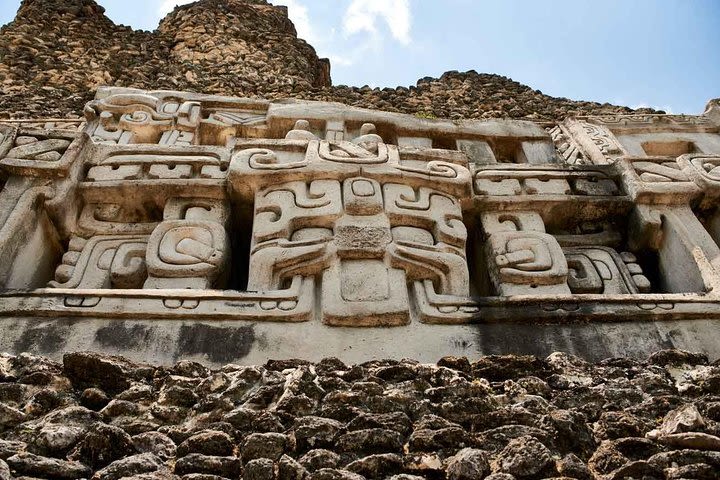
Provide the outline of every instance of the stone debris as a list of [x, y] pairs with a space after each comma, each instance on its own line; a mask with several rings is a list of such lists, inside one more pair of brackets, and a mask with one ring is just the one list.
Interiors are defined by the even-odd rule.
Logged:
[[[625, 107], [551, 97], [503, 76], [474, 72], [447, 72], [439, 78], [426, 77], [409, 87], [385, 88], [331, 86], [329, 60], [318, 58], [314, 48], [298, 37], [285, 7], [276, 7], [263, 0], [203, 0], [178, 7], [165, 18], [154, 32], [138, 31], [114, 23], [104, 15], [104, 9], [92, 0], [23, 0], [15, 20], [0, 29], [0, 113], [11, 118], [67, 117], [80, 116], [84, 106], [100, 85], [163, 90], [184, 90], [216, 94], [274, 99], [290, 97], [339, 102], [354, 106], [414, 114], [426, 118], [521, 118], [537, 120], [559, 120], [572, 115], [627, 113], [634, 111]], [[637, 113], [650, 113], [652, 109], [638, 109]]]
[[[62, 364], [29, 355], [1, 357], [6, 372], [0, 385], [0, 406], [25, 414], [19, 423], [3, 423], [0, 432], [0, 478], [73, 479], [181, 479], [186, 480], [259, 479], [263, 480], [374, 479], [413, 480], [417, 479], [496, 480], [566, 478], [585, 479], [714, 479], [720, 469], [720, 373], [717, 369], [683, 392], [676, 387], [671, 362], [657, 362], [657, 354], [647, 361], [616, 359], [591, 364], [566, 354], [540, 359], [532, 357], [491, 356], [473, 360], [445, 357], [435, 365], [406, 361], [374, 361], [352, 366], [330, 358], [316, 364], [297, 361], [269, 362], [264, 366], [227, 365], [214, 371], [185, 360], [172, 367], [148, 367], [115, 357], [81, 352], [66, 356]], [[318, 400], [308, 411], [299, 412], [281, 401], [289, 390]], [[106, 406], [82, 406], [87, 388], [100, 390], [111, 400]], [[99, 374], [115, 363], [115, 385], [124, 384], [126, 389], [112, 393], [101, 390], [109, 383]], [[32, 405], [40, 392], [52, 392], [59, 401], [40, 410]], [[687, 356], [683, 363], [689, 372], [710, 367], [703, 357]], [[166, 394], [181, 385], [194, 394], [173, 405]], [[551, 382], [555, 376], [576, 376], [579, 367], [591, 382]], [[19, 380], [41, 372], [49, 373], [40, 384], [24, 384]], [[82, 373], [71, 366], [80, 360], [86, 368]], [[307, 377], [307, 383], [293, 383], [297, 377]], [[688, 355], [676, 350], [661, 355]], [[163, 409], [178, 408], [170, 415]]]

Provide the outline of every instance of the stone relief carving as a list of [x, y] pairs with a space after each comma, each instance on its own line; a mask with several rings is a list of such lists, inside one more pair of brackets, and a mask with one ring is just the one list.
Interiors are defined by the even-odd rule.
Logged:
[[572, 293], [586, 294], [626, 294], [649, 293], [651, 288], [650, 282], [644, 274], [635, 256], [629, 252], [623, 252], [619, 254], [613, 249], [606, 247], [600, 246], [596, 247], [575, 247], [563, 249], [569, 268], [568, 285]]
[[469, 186], [470, 174], [466, 166], [439, 161], [424, 161], [402, 158], [396, 146], [386, 144], [370, 124], [362, 125], [360, 136], [350, 141], [331, 142], [314, 140], [315, 136], [304, 135], [306, 123], [299, 120], [283, 141], [263, 144], [266, 148], [246, 148], [235, 153], [229, 169], [229, 182], [235, 194], [255, 203], [248, 290], [264, 291], [280, 289], [295, 277], [321, 277], [321, 300], [323, 320], [328, 324], [357, 326], [406, 324], [411, 320], [408, 287], [418, 282], [436, 294], [464, 299], [469, 295], [469, 277], [465, 254], [466, 233], [460, 203], [454, 194]]
[[554, 126], [546, 128], [552, 139], [558, 153], [567, 164], [572, 165], [579, 165], [592, 164], [585, 157], [581, 148], [563, 126], [559, 125], [554, 125]]
[[[720, 214], [716, 206], [720, 193], [720, 141], [720, 126], [710, 117], [652, 115], [576, 118], [551, 126], [520, 122], [448, 122], [311, 102], [272, 102], [169, 92], [101, 89], [96, 100], [87, 104], [85, 121], [56, 119], [0, 124], [0, 259], [0, 315], [66, 315], [84, 316], [233, 319], [259, 321], [317, 321], [332, 326], [397, 326], [414, 322], [459, 323], [540, 318], [610, 318], [618, 312], [654, 319], [720, 314]], [[514, 151], [523, 151], [519, 163], [497, 163]], [[687, 147], [693, 152], [670, 155]]]

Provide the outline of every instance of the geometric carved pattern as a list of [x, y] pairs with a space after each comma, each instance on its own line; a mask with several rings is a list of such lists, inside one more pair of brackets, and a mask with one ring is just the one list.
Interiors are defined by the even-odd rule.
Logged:
[[102, 89], [85, 110], [86, 120], [0, 124], [0, 287], [0, 316], [53, 315], [131, 318], [183, 318], [297, 322], [319, 321], [332, 326], [397, 326], [419, 321], [433, 323], [611, 318], [674, 318], [720, 317], [720, 126], [709, 116], [626, 115], [576, 118], [551, 126], [518, 121], [449, 122], [327, 104], [234, 99], [184, 93]]

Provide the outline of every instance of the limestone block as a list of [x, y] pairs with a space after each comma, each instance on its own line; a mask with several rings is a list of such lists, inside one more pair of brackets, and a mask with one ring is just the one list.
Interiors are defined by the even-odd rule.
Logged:
[[211, 288], [216, 280], [224, 273], [229, 259], [229, 240], [224, 228], [220, 223], [195, 220], [172, 220], [162, 222], [154, 231], [148, 240], [146, 260], [149, 277], [145, 284], [145, 288]]
[[523, 190], [519, 180], [513, 179], [503, 179], [499, 180], [491, 179], [487, 179], [476, 177], [474, 184], [475, 188], [475, 192], [479, 195], [487, 195], [510, 196], [522, 194]]
[[570, 290], [567, 285], [568, 265], [562, 250], [558, 243], [551, 235], [536, 232], [523, 231], [519, 232], [501, 232], [495, 233], [489, 237], [487, 247], [489, 261], [489, 271], [492, 279], [500, 295], [537, 294], [569, 294]]
[[650, 282], [643, 274], [641, 267], [635, 262], [636, 258], [633, 254], [626, 252], [621, 255], [611, 248], [605, 247], [574, 247], [563, 249], [569, 267], [568, 286], [573, 293], [616, 294], [623, 294], [650, 293]]
[[571, 193], [571, 189], [567, 180], [561, 179], [550, 179], [546, 180], [529, 178], [525, 182], [525, 189], [528, 194], [543, 195], [566, 195]]
[[581, 195], [594, 196], [612, 196], [617, 195], [619, 191], [615, 181], [609, 179], [605, 179], [594, 177], [589, 178], [579, 178], [574, 183], [574, 193]]
[[416, 137], [398, 137], [398, 146], [401, 147], [429, 148], [432, 148], [432, 139], [428, 138]]
[[63, 255], [62, 262], [57, 268], [55, 275], [55, 280], [49, 283], [50, 287], [59, 288], [94, 289], [129, 288], [141, 288], [147, 276], [145, 257], [147, 242], [147, 237], [119, 236], [96, 236], [89, 239], [78, 237], [73, 237], [70, 242], [68, 251]]
[[122, 180], [139, 179], [142, 174], [142, 166], [138, 165], [121, 165], [117, 166], [99, 166], [93, 167], [88, 171], [87, 180], [95, 182], [115, 181]]
[[556, 153], [552, 143], [548, 141], [540, 142], [529, 142], [525, 141], [520, 143], [519, 155], [520, 157], [518, 163], [539, 164], [557, 163]]
[[479, 165], [493, 164], [497, 162], [495, 155], [487, 141], [479, 140], [458, 140], [457, 142], [459, 150], [460, 150], [466, 154], [474, 164]]
[[187, 179], [192, 177], [192, 169], [191, 165], [172, 165], [156, 164], [150, 166], [148, 177], [150, 178], [157, 179], [178, 179], [182, 178]]
[[400, 269], [388, 268], [382, 260], [362, 259], [336, 263], [323, 273], [322, 282], [322, 298], [323, 320], [327, 325], [346, 326], [391, 326], [407, 324], [410, 320], [409, 310], [410, 306], [404, 272]]

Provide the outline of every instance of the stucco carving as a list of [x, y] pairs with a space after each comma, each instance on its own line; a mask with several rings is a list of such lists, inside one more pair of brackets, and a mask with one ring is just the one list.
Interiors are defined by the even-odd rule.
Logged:
[[720, 317], [720, 213], [715, 205], [720, 195], [720, 127], [713, 116], [613, 116], [573, 118], [556, 125], [501, 120], [449, 122], [313, 102], [272, 102], [171, 92], [101, 89], [96, 99], [86, 106], [86, 121], [56, 119], [0, 123], [0, 316], [59, 315], [70, 317], [235, 319], [256, 321], [321, 322], [330, 326], [393, 326], [414, 323], [462, 323], [508, 320], [610, 319], [630, 315], [649, 319]]

